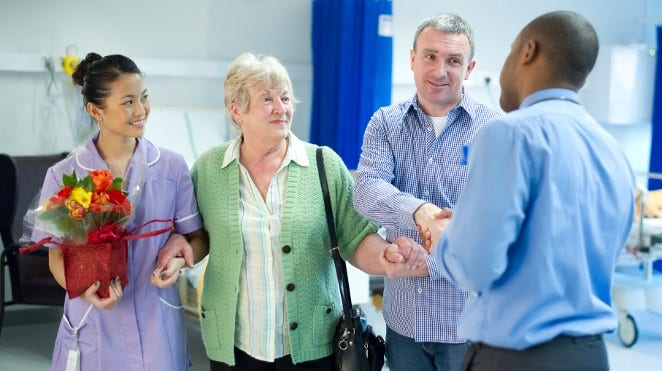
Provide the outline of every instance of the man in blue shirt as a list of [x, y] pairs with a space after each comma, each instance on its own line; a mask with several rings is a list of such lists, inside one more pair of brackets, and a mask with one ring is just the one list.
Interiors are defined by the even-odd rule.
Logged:
[[[485, 124], [500, 113], [473, 100], [462, 86], [475, 67], [473, 31], [464, 20], [453, 14], [438, 14], [422, 21], [416, 31], [410, 60], [417, 91], [411, 100], [379, 109], [373, 116], [366, 129], [354, 192], [354, 206], [359, 213], [385, 227], [388, 241], [403, 235], [419, 240], [416, 225], [434, 229], [438, 225], [437, 213], [443, 208], [453, 208], [464, 185], [467, 173], [466, 154], [475, 135]], [[399, 279], [392, 276], [385, 279], [383, 312], [387, 328], [386, 336], [388, 365], [391, 371], [457, 370], [467, 350], [465, 340], [457, 336], [457, 323], [469, 293], [460, 290], [441, 276], [431, 256], [427, 256], [426, 264], [412, 271], [417, 277]]]
[[608, 370], [608, 360], [602, 334], [615, 328], [617, 320], [611, 305], [611, 280], [617, 257], [625, 245], [633, 217], [635, 180], [629, 164], [616, 142], [580, 105], [577, 94], [594, 65], [598, 51], [598, 40], [594, 28], [582, 15], [561, 11], [543, 14], [524, 27], [513, 43], [501, 73], [501, 106], [508, 114], [487, 126], [475, 139], [470, 156], [467, 183], [453, 213], [453, 217], [435, 245], [433, 254], [443, 275], [456, 285], [473, 292], [459, 325], [459, 335], [471, 341], [462, 369], [481, 370], [507, 369], [512, 370]]

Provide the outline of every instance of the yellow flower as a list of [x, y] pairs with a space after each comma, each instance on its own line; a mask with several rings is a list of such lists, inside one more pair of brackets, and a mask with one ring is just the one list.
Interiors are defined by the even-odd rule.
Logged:
[[80, 204], [86, 210], [88, 209], [91, 202], [92, 194], [92, 192], [88, 192], [84, 189], [80, 187], [75, 187], [72, 191], [70, 195], [70, 199], [74, 200]]

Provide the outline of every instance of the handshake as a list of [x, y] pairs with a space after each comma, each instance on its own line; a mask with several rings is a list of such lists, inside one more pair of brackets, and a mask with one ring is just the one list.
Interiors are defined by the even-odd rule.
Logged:
[[402, 278], [416, 276], [425, 276], [429, 275], [426, 260], [432, 251], [436, 242], [445, 229], [449, 222], [452, 215], [451, 209], [446, 208], [442, 209], [430, 203], [425, 203], [418, 208], [414, 214], [414, 219], [416, 223], [418, 232], [423, 244], [422, 246], [410, 238], [406, 237], [400, 237], [392, 244], [387, 247], [381, 257], [380, 263], [386, 275], [390, 278]]

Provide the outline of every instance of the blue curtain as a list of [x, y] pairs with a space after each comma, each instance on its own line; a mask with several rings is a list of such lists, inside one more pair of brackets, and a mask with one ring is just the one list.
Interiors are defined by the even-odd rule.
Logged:
[[389, 105], [391, 100], [392, 46], [391, 25], [392, 5], [391, 0], [313, 0], [312, 36], [313, 84], [310, 142], [331, 147], [340, 155], [349, 169], [355, 169], [359, 160], [363, 135], [366, 126], [373, 113], [380, 107]]
[[[649, 172], [662, 173], [662, 73], [660, 73], [662, 66], [662, 54], [658, 47], [656, 63], [655, 84], [654, 91], [652, 117], [652, 125], [651, 146]], [[653, 179], [649, 179], [648, 185], [649, 190], [654, 190], [662, 188], [662, 180]], [[658, 44], [662, 37], [662, 26], [657, 26], [657, 36]]]

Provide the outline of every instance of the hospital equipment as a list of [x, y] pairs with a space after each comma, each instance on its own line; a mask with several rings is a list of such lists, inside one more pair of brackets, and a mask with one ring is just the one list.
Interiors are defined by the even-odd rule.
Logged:
[[[645, 311], [662, 317], [662, 272], [659, 268], [662, 264], [662, 222], [662, 218], [652, 218], [646, 216], [646, 203], [648, 191], [639, 186], [640, 190], [637, 199], [640, 204], [624, 251], [618, 259], [613, 281], [612, 294], [613, 305], [618, 312], [618, 336], [623, 345], [629, 348], [637, 342], [639, 335], [639, 329], [636, 314]], [[638, 174], [648, 178], [662, 179], [662, 174], [648, 173]]]

